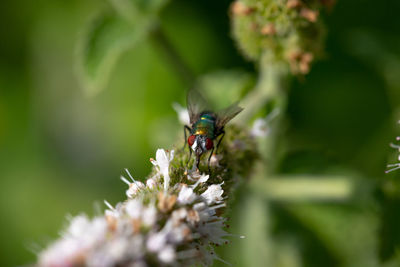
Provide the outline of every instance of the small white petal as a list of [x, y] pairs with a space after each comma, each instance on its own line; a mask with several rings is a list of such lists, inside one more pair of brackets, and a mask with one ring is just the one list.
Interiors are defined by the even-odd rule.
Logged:
[[178, 203], [183, 204], [190, 204], [195, 200], [197, 196], [193, 191], [194, 190], [186, 185], [184, 185], [182, 186], [177, 199]]
[[200, 195], [206, 200], [206, 201], [208, 205], [221, 202], [223, 200], [222, 195], [224, 191], [223, 190], [220, 184], [217, 185], [215, 184], [211, 185], [210, 185], [205, 192]]
[[157, 219], [157, 210], [154, 205], [149, 205], [151, 206], [147, 207], [143, 210], [142, 219], [143, 224], [147, 226], [153, 226], [155, 223]]
[[148, 239], [146, 243], [147, 249], [151, 252], [155, 252], [159, 251], [165, 246], [166, 242], [166, 234], [162, 232], [156, 232], [158, 233], [151, 234]]
[[209, 175], [203, 175], [205, 174], [201, 175], [193, 186], [192, 188], [195, 189], [200, 183], [204, 183], [205, 182], [209, 179]]
[[170, 245], [169, 245], [164, 248], [158, 253], [158, 258], [164, 263], [168, 264], [172, 263], [175, 259], [176, 257], [176, 253], [174, 248]]
[[255, 120], [251, 129], [250, 133], [252, 136], [259, 137], [264, 137], [268, 134], [270, 129], [265, 119], [260, 119], [260, 118]]
[[90, 225], [90, 223], [86, 215], [81, 215], [74, 217], [70, 223], [69, 228], [68, 226], [67, 234], [68, 236], [73, 238], [77, 238], [83, 235], [89, 227]]
[[152, 164], [158, 167], [159, 173], [163, 175], [164, 181], [164, 190], [167, 190], [169, 186], [170, 177], [169, 176], [169, 167], [170, 161], [174, 160], [173, 159], [174, 153], [173, 149], [168, 155], [167, 152], [163, 149], [158, 149], [156, 153], [156, 160], [152, 159], [151, 160]]
[[125, 209], [127, 213], [131, 218], [135, 219], [139, 219], [141, 216], [143, 208], [142, 204], [139, 200], [135, 199], [132, 199], [127, 202]]
[[252, 136], [259, 137], [264, 137], [268, 135], [270, 130], [270, 124], [272, 120], [278, 116], [280, 112], [279, 109], [276, 108], [264, 118], [260, 118], [255, 120], [253, 124], [253, 126], [250, 132]]
[[136, 181], [134, 182], [129, 185], [129, 189], [126, 192], [126, 196], [127, 194], [128, 198], [132, 198], [135, 194], [136, 195], [139, 190], [145, 187], [145, 186], [142, 182], [138, 181]]
[[156, 183], [157, 184], [155, 179], [151, 178], [149, 178], [148, 180], [147, 178], [146, 185], [149, 189], [154, 189], [156, 187]]

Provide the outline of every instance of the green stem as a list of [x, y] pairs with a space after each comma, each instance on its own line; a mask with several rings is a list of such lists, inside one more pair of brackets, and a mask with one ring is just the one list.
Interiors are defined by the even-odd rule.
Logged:
[[299, 175], [295, 176], [278, 176], [268, 177], [268, 179], [259, 179], [254, 183], [251, 186], [254, 191], [268, 199], [283, 201], [293, 201], [293, 202], [314, 200], [343, 201], [347, 200], [352, 196], [355, 189], [355, 181], [346, 176], [326, 176]]
[[280, 105], [285, 105], [285, 92], [283, 91], [284, 83], [287, 78], [287, 66], [285, 63], [277, 61], [271, 61], [266, 56], [261, 60], [260, 69], [260, 77], [255, 89], [250, 92], [244, 99], [240, 105], [244, 107], [244, 111], [238, 115], [237, 123], [241, 123], [246, 124], [252, 119], [255, 114], [265, 107], [265, 104], [275, 99], [277, 108], [281, 109]]
[[151, 38], [154, 42], [162, 51], [166, 59], [176, 71], [180, 79], [184, 82], [187, 87], [192, 87], [196, 79], [195, 75], [190, 68], [182, 58], [178, 52], [158, 24], [151, 33]]
[[278, 110], [278, 114], [269, 126], [270, 128], [270, 132], [267, 138], [262, 142], [260, 152], [265, 160], [266, 170], [269, 174], [274, 173], [278, 164], [280, 156], [278, 153], [279, 139], [283, 131], [283, 121], [287, 103], [287, 94], [285, 89], [288, 78], [288, 67], [286, 63], [274, 60], [267, 54], [265, 54], [260, 61], [260, 77], [255, 90], [249, 93], [242, 103], [244, 105], [244, 109], [237, 121], [240, 123], [246, 123], [254, 117], [267, 103], [271, 102], [273, 108]]

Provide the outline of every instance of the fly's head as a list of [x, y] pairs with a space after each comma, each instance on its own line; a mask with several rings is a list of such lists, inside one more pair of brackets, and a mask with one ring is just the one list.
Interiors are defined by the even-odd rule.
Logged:
[[188, 143], [191, 148], [196, 155], [198, 157], [199, 157], [204, 153], [207, 151], [212, 149], [214, 145], [213, 142], [213, 140], [203, 135], [190, 135], [188, 139]]

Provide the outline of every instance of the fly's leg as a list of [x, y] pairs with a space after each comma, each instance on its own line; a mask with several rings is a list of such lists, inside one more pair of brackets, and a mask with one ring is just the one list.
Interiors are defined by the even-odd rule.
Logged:
[[199, 170], [200, 158], [200, 156], [196, 156], [196, 166], [197, 170]]
[[184, 145], [182, 149], [183, 150], [185, 149], [187, 141], [187, 131], [189, 131], [189, 133], [190, 133], [192, 129], [188, 126], [186, 125], [184, 125], [184, 140], [185, 138], [184, 143]]
[[218, 153], [218, 149], [220, 144], [222, 140], [225, 135], [225, 131], [223, 129], [220, 134], [221, 135], [222, 135], [217, 144], [216, 149], [216, 153]]
[[186, 172], [188, 168], [188, 167], [192, 154], [192, 150], [189, 148], [190, 153], [189, 156], [186, 166]]
[[211, 174], [210, 161], [213, 154], [214, 148], [215, 147], [213, 147], [210, 154], [208, 158], [208, 168], [209, 174], [211, 177]]

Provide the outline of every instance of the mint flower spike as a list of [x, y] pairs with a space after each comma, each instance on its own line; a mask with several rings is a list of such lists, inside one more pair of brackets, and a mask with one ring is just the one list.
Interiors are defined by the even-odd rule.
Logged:
[[187, 156], [184, 151], [169, 151], [158, 148], [155, 159], [150, 160], [154, 166], [153, 171], [145, 183], [133, 178], [129, 171], [125, 169], [129, 179], [121, 175], [121, 180], [128, 185], [127, 199], [113, 206], [105, 200], [106, 209], [103, 215], [90, 219], [85, 215], [79, 215], [71, 219], [67, 228], [62, 233], [60, 238], [39, 253], [37, 266], [52, 267], [64, 266], [71, 267], [77, 266], [100, 267], [123, 266], [210, 266], [214, 260], [224, 261], [215, 254], [214, 247], [220, 245], [227, 244], [233, 235], [226, 231], [226, 220], [223, 216], [224, 209], [228, 204], [229, 193], [238, 177], [247, 175], [252, 164], [256, 158], [254, 139], [244, 130], [231, 128], [227, 133], [220, 159], [212, 175], [191, 171], [185, 174]]

